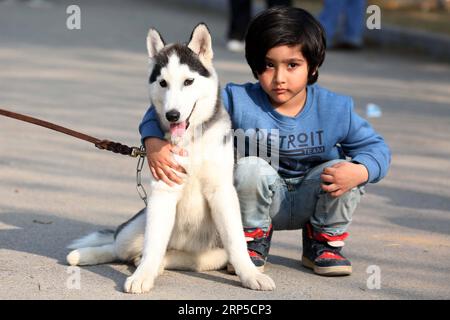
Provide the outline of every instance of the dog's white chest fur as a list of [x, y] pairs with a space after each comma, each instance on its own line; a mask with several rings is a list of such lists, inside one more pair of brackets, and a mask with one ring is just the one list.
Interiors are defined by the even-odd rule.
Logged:
[[[214, 192], [214, 185], [208, 185], [212, 179], [210, 175], [212, 171], [216, 171], [215, 176], [222, 180], [223, 173], [232, 174], [233, 166], [233, 159], [229, 157], [232, 148], [230, 144], [217, 143], [224, 140], [215, 132], [224, 132], [222, 131], [214, 131], [215, 128], [211, 128], [209, 132], [205, 132], [201, 137], [192, 140], [192, 134], [187, 134], [184, 141], [179, 141], [179, 147], [185, 148], [189, 156], [185, 156], [174, 155], [174, 160], [184, 167], [187, 173], [183, 177], [184, 183], [176, 209], [176, 217], [174, 226], [169, 243], [168, 249], [182, 250], [192, 252], [197, 252], [216, 247], [221, 247], [221, 242], [218, 232], [211, 215], [211, 211], [207, 201], [206, 194], [210, 192]], [[226, 122], [220, 125], [228, 127], [229, 124]], [[224, 181], [225, 184], [230, 181]]]
[[191, 177], [186, 181], [186, 185], [181, 198], [177, 205], [175, 222], [168, 248], [173, 249], [191, 252], [200, 252], [215, 247], [221, 246], [218, 232], [213, 222], [209, 206], [202, 192], [201, 181], [195, 177]]

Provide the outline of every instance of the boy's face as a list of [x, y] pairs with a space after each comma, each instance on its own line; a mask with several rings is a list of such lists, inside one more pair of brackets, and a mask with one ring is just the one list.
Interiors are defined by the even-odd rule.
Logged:
[[300, 45], [292, 46], [283, 45], [269, 49], [266, 55], [266, 68], [262, 73], [258, 75], [258, 79], [263, 89], [268, 95], [274, 108], [283, 107], [303, 107], [306, 99], [306, 88], [308, 80], [308, 65], [306, 60], [303, 56], [300, 49]]

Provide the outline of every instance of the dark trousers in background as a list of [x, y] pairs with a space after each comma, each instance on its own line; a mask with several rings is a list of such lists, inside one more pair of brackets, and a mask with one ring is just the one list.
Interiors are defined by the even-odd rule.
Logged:
[[[251, 0], [229, 0], [229, 24], [228, 39], [233, 39], [243, 41], [244, 39], [247, 28], [252, 16], [252, 7]], [[266, 0], [267, 7], [278, 6], [290, 6], [292, 1], [290, 0]]]

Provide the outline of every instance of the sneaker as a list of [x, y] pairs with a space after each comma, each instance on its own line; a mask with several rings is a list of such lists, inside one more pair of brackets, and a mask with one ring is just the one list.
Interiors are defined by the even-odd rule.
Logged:
[[341, 250], [344, 245], [344, 241], [348, 236], [348, 232], [341, 235], [331, 236], [325, 233], [314, 232], [312, 225], [308, 221], [303, 230], [303, 250], [302, 263], [305, 267], [313, 270], [315, 274], [326, 276], [341, 276], [350, 275], [352, 272], [351, 262], [340, 253]]
[[[251, 260], [256, 267], [259, 271], [264, 272], [264, 268], [270, 248], [272, 233], [273, 235], [273, 229], [271, 224], [268, 230], [264, 231], [259, 228], [244, 228], [244, 232], [245, 238], [247, 242], [247, 250]], [[230, 263], [227, 266], [227, 271], [232, 274], [236, 274], [234, 268]]]
[[233, 39], [232, 39], [227, 42], [227, 49], [232, 52], [237, 52], [235, 53], [243, 52], [245, 49], [245, 42]]

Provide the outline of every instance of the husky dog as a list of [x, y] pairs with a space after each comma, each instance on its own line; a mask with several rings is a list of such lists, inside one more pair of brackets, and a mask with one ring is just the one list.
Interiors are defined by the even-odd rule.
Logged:
[[[138, 269], [125, 281], [124, 290], [131, 293], [144, 293], [151, 289], [157, 276], [165, 269], [203, 271], [223, 269], [230, 262], [244, 287], [259, 290], [273, 290], [275, 285], [272, 279], [258, 270], [251, 261], [247, 251], [240, 214], [239, 202], [233, 183], [233, 171], [234, 159], [230, 117], [221, 103], [218, 78], [212, 64], [213, 54], [210, 34], [205, 24], [200, 24], [194, 28], [188, 44], [165, 44], [158, 31], [150, 28], [147, 39], [147, 47], [150, 60], [150, 98], [159, 118], [159, 123], [167, 138], [188, 152], [188, 157], [174, 157], [186, 169], [186, 174], [174, 172], [184, 179], [182, 184], [170, 187], [161, 180], [151, 179], [148, 206], [114, 231], [101, 231], [77, 240], [68, 247], [73, 249], [66, 258], [70, 265], [90, 265], [117, 261], [134, 262]], [[194, 134], [200, 130], [201, 134]]]

